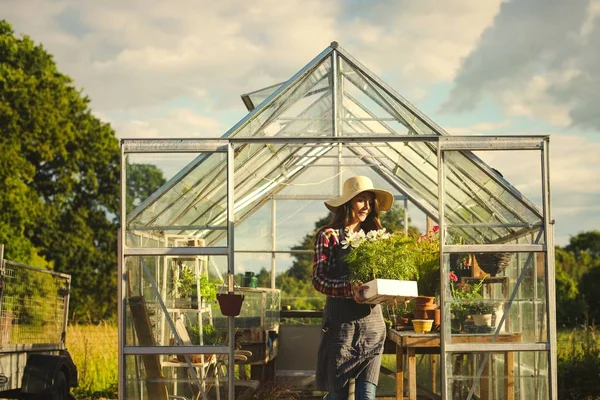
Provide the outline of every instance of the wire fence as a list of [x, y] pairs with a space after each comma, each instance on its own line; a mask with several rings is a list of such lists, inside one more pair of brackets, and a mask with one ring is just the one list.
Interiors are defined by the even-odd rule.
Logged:
[[17, 344], [50, 344], [63, 343], [65, 335], [70, 283], [70, 277], [67, 275], [40, 269], [6, 260], [0, 267], [0, 347]]

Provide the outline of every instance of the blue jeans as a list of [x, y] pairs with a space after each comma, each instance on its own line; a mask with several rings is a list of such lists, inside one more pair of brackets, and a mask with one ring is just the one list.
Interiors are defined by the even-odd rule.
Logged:
[[[376, 385], [372, 383], [365, 380], [363, 374], [356, 378], [355, 383], [355, 400], [376, 400]], [[348, 394], [349, 385], [346, 385], [341, 391], [337, 392], [329, 392], [325, 398], [327, 400], [348, 400]]]

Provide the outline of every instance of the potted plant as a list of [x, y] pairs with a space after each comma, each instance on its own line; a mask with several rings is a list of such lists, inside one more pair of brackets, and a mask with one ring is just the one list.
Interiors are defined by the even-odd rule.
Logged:
[[352, 282], [361, 282], [369, 287], [365, 293], [368, 302], [373, 302], [377, 303], [393, 299], [395, 297], [414, 297], [418, 295], [416, 279], [418, 275], [418, 271], [416, 263], [416, 254], [413, 248], [414, 240], [410, 237], [400, 233], [389, 234], [384, 228], [366, 234], [362, 231], [351, 233], [341, 242], [344, 248], [352, 247], [354, 249], [346, 255], [345, 259], [349, 266], [350, 278]]
[[417, 269], [418, 286], [420, 296], [434, 297], [439, 294], [440, 287], [439, 270], [440, 257], [439, 248], [439, 226], [434, 226], [433, 229], [422, 235], [415, 240], [413, 246], [413, 250], [415, 254]]
[[419, 319], [430, 319], [434, 320], [433, 324], [436, 328], [440, 323], [440, 311], [438, 306], [435, 302], [436, 297], [439, 293], [440, 288], [439, 269], [440, 258], [439, 251], [439, 227], [435, 226], [434, 228], [423, 235], [415, 237], [411, 247], [414, 253], [417, 270], [417, 279], [419, 295], [414, 301], [414, 318]]
[[486, 326], [491, 327], [492, 319], [492, 315], [495, 311], [496, 305], [490, 302], [487, 302], [483, 300], [469, 302], [465, 306], [465, 312], [472, 317], [475, 326]]
[[197, 290], [199, 284], [200, 287], [200, 295], [203, 306], [208, 303], [216, 301], [216, 289], [218, 282], [210, 282], [207, 276], [203, 274], [196, 276], [195, 272], [188, 266], [184, 266], [179, 270], [179, 275], [174, 281], [174, 291], [176, 292], [179, 299], [176, 299], [175, 304], [181, 308], [188, 307], [197, 307], [198, 295]]
[[367, 282], [376, 279], [413, 280], [418, 276], [415, 253], [411, 246], [414, 241], [410, 237], [400, 233], [388, 233], [383, 229], [365, 234], [362, 230], [356, 233], [350, 233], [342, 243], [344, 248], [352, 247], [354, 249], [344, 258], [349, 266], [351, 280], [356, 281]]
[[482, 288], [484, 281], [487, 276], [475, 283], [465, 283], [459, 282], [457, 275], [453, 272], [449, 272], [449, 279], [450, 291], [452, 298], [451, 312], [453, 321], [453, 329], [457, 331], [461, 331], [461, 326], [470, 313], [467, 307], [470, 304], [477, 302], [482, 299]]

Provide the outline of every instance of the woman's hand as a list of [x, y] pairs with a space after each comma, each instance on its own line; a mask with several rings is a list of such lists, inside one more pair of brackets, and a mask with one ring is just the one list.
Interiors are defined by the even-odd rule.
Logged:
[[356, 281], [353, 285], [352, 287], [353, 295], [354, 300], [358, 303], [364, 303], [366, 300], [364, 293], [365, 290], [369, 288], [369, 286], [365, 285], [363, 285], [361, 281]]

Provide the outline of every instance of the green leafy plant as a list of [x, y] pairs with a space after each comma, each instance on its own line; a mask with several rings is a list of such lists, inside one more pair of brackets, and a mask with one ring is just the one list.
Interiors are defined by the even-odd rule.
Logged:
[[190, 297], [195, 290], [196, 290], [197, 280], [196, 276], [194, 272], [189, 266], [184, 266], [180, 269], [178, 277], [174, 281], [174, 288], [176, 289], [178, 296], [183, 298]]
[[[224, 335], [215, 328], [214, 325], [206, 324], [202, 326], [202, 336], [204, 345], [217, 345], [223, 343], [224, 339]], [[198, 325], [192, 324], [188, 329], [189, 334], [192, 344], [199, 345], [200, 341], [199, 329]]]
[[449, 275], [449, 281], [452, 297], [454, 301], [451, 307], [451, 311], [456, 318], [463, 319], [468, 315], [473, 313], [468, 310], [469, 305], [477, 303], [482, 299], [482, 288], [485, 278], [485, 277], [475, 284], [465, 283], [459, 283], [456, 275], [452, 271]]
[[216, 280], [211, 282], [206, 275], [200, 275], [200, 294], [203, 300], [207, 302], [216, 302], [217, 286], [222, 285], [223, 281], [221, 280]]
[[350, 233], [342, 243], [345, 248], [352, 247], [352, 251], [348, 253], [345, 259], [349, 266], [351, 281], [358, 281], [367, 282], [374, 279], [413, 280], [417, 278], [418, 272], [414, 247], [414, 239], [399, 233], [389, 234], [384, 229], [377, 231], [372, 231], [366, 234], [362, 230], [357, 233]]
[[197, 285], [200, 284], [200, 296], [207, 302], [216, 302], [217, 286], [223, 283], [221, 280], [210, 281], [206, 275], [201, 274], [197, 277], [194, 271], [189, 266], [183, 266], [174, 282], [174, 287], [177, 291], [178, 295], [183, 298], [197, 295]]
[[439, 242], [439, 227], [434, 225], [433, 229], [415, 239], [414, 247], [417, 269], [418, 267], [418, 286], [419, 294], [423, 296], [435, 296], [439, 294], [440, 287], [439, 266], [440, 261]]
[[465, 304], [465, 312], [469, 315], [476, 315], [493, 314], [495, 310], [496, 306], [494, 303], [487, 302], [483, 301], [473, 301]]

